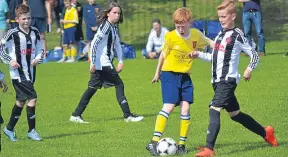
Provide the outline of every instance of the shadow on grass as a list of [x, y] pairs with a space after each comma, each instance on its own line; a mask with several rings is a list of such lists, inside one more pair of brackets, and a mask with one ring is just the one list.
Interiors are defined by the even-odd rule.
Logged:
[[46, 139], [51, 139], [62, 138], [71, 136], [84, 135], [93, 134], [101, 132], [102, 131], [87, 131], [85, 132], [70, 133], [66, 133], [55, 135], [54, 135], [43, 137], [44, 141]]
[[[142, 114], [144, 115], [141, 114], [140, 116], [144, 116], [144, 119], [148, 117], [155, 117], [155, 119], [158, 114]], [[105, 121], [110, 121], [119, 120], [123, 120], [123, 117], [112, 117], [114, 118], [105, 119]]]

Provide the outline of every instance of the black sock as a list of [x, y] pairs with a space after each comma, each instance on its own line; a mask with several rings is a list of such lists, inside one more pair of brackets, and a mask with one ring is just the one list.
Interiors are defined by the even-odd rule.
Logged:
[[120, 106], [123, 113], [124, 118], [126, 118], [130, 116], [131, 114], [128, 102], [125, 96], [124, 91], [124, 86], [125, 85], [121, 84], [119, 85], [118, 85], [114, 88], [116, 88], [116, 94], [117, 100]]
[[233, 117], [231, 117], [231, 119], [243, 125], [244, 127], [257, 134], [264, 138], [265, 138], [266, 134], [265, 129], [257, 122], [250, 116], [244, 113], [240, 112], [240, 113]]
[[207, 132], [206, 143], [206, 147], [212, 150], [214, 149], [214, 147], [220, 128], [220, 112], [213, 109], [210, 109], [209, 111], [210, 121]]
[[26, 108], [27, 115], [27, 119], [29, 128], [28, 132], [29, 132], [35, 128], [36, 122], [35, 107], [36, 106], [32, 107], [28, 106]]
[[74, 112], [71, 114], [74, 116], [81, 116], [84, 111], [86, 108], [91, 98], [95, 93], [98, 90], [93, 88], [88, 87], [88, 89], [84, 92], [78, 105]]
[[0, 124], [3, 124], [4, 122], [3, 118], [1, 114], [1, 101], [0, 104]]
[[20, 107], [15, 104], [12, 110], [12, 111], [8, 125], [7, 124], [7, 129], [11, 131], [13, 131], [16, 124], [17, 123], [19, 118], [20, 118], [21, 112], [22, 112], [23, 108]]

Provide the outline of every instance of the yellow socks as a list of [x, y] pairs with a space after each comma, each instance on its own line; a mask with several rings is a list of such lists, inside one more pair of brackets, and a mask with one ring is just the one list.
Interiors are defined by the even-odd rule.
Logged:
[[190, 126], [190, 114], [186, 115], [181, 115], [180, 120], [180, 136], [179, 145], [185, 145], [185, 142], [187, 139], [188, 134]]
[[166, 111], [161, 110], [158, 115], [156, 121], [154, 133], [152, 140], [153, 141], [154, 141], [158, 142], [164, 131], [166, 126], [168, 117], [169, 117], [169, 113], [165, 112]]

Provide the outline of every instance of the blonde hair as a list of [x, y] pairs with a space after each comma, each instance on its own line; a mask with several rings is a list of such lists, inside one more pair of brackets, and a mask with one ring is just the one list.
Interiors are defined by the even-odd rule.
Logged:
[[228, 13], [232, 14], [236, 13], [237, 10], [236, 9], [235, 4], [233, 0], [224, 0], [221, 4], [217, 6], [217, 10], [223, 10], [227, 9]]
[[174, 23], [179, 24], [181, 24], [187, 22], [191, 22], [192, 20], [192, 14], [191, 10], [185, 7], [180, 7], [182, 8], [179, 8], [174, 12], [173, 17]]
[[21, 4], [17, 6], [15, 10], [15, 13], [16, 17], [20, 17], [23, 13], [24, 14], [30, 13], [30, 7], [24, 4]]

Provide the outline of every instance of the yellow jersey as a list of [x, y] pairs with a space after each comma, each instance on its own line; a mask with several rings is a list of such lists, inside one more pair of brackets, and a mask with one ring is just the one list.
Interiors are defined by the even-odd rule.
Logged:
[[166, 34], [164, 41], [164, 44], [162, 48], [162, 54], [164, 57], [164, 62], [161, 70], [164, 71], [169, 71], [183, 73], [191, 73], [191, 68], [193, 63], [193, 59], [190, 58], [189, 55], [191, 52], [200, 48], [203, 48], [209, 44], [209, 39], [203, 35], [200, 31], [194, 28], [190, 28], [190, 33], [187, 38], [181, 37], [181, 36], [177, 31], [177, 30], [172, 31]]
[[[64, 19], [65, 20], [73, 21], [77, 23], [79, 22], [78, 17], [77, 9], [73, 7], [69, 8], [71, 9], [66, 8], [65, 12]], [[64, 25], [64, 29], [70, 28], [76, 26], [76, 24], [74, 23], [67, 23], [65, 24]]]

